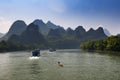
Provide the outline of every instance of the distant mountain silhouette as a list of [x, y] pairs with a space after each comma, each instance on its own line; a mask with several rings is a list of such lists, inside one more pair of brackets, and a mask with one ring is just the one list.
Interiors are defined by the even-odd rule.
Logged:
[[95, 30], [92, 28], [91, 28], [87, 31], [86, 35], [85, 35], [87, 40], [96, 40], [103, 39], [107, 37], [105, 33], [104, 32], [103, 28], [101, 27], [100, 27], [96, 30]]
[[5, 36], [2, 37], [2, 40], [7, 40], [10, 36], [15, 35], [20, 35], [27, 27], [26, 23], [25, 22], [21, 20], [18, 20], [14, 22], [7, 33], [6, 32]]
[[99, 27], [96, 31], [96, 35], [97, 39], [103, 39], [107, 37], [108, 36], [104, 33], [104, 29], [101, 27]]
[[88, 37], [85, 39], [90, 39], [90, 40], [94, 38], [95, 36], [96, 38], [95, 34], [96, 36], [96, 33], [94, 29], [92, 28], [90, 28], [86, 33], [86, 35], [84, 35]]
[[47, 35], [50, 29], [42, 20], [37, 19], [32, 23], [38, 26], [39, 28], [39, 33], [40, 31], [43, 35]]
[[92, 28], [90, 28], [87, 32], [87, 34], [91, 35], [95, 34], [95, 30]]
[[51, 29], [54, 29], [59, 28], [61, 27], [56, 25], [50, 21], [49, 21], [45, 24]]
[[84, 26], [79, 26], [74, 30], [75, 34], [75, 37], [78, 38], [83, 38], [86, 32], [86, 30], [82, 27]]
[[120, 34], [117, 34], [117, 36], [120, 36]]
[[67, 35], [68, 36], [74, 36], [75, 35], [74, 30], [69, 27], [69, 29], [68, 27], [66, 31]]
[[[85, 30], [83, 26], [79, 26], [74, 30], [69, 27], [69, 28], [65, 30], [63, 27], [58, 26], [54, 24], [50, 21], [49, 21], [45, 24], [42, 20], [36, 19], [36, 20], [31, 23], [31, 24], [26, 27], [26, 24], [22, 21], [15, 22], [12, 26], [7, 34], [11, 35], [8, 40], [8, 41], [13, 42], [29, 45], [42, 45], [47, 47], [49, 44], [49, 47], [60, 48], [79, 48], [79, 45], [83, 42], [90, 40], [98, 40], [103, 39], [107, 37], [105, 33], [104, 34], [104, 29], [101, 27], [99, 27], [99, 28], [95, 30], [92, 28], [91, 28], [87, 31]], [[21, 28], [19, 33], [19, 31], [13, 31], [20, 28], [21, 25], [22, 26], [22, 30]], [[18, 25], [19, 23], [19, 27]]]
[[0, 33], [0, 38], [4, 36], [4, 34], [2, 33]]
[[69, 47], [70, 48], [75, 48], [76, 46], [76, 48], [80, 46], [77, 44], [81, 44], [83, 42], [90, 40], [98, 40], [106, 38], [108, 36], [106, 36], [102, 27], [100, 27], [96, 30], [92, 29], [94, 28], [89, 28], [91, 29], [87, 31], [82, 27], [84, 26], [79, 26], [74, 30], [73, 30], [70, 28], [69, 28], [66, 30], [64, 30], [64, 28], [51, 29], [49, 33], [48, 34], [48, 38], [47, 36], [48, 39], [47, 40], [52, 44], [50, 45], [55, 44], [57, 44], [53, 46], [57, 46], [59, 48], [64, 48], [62, 47], [67, 48]]
[[87, 40], [97, 40], [102, 39], [107, 37], [104, 32], [103, 28], [101, 27], [100, 27], [96, 30], [92, 29], [94, 28], [89, 28], [91, 29], [87, 31], [82, 27], [84, 26], [79, 26], [74, 30], [73, 30], [70, 28], [69, 28], [66, 30], [64, 30], [64, 28], [51, 29], [49, 33], [48, 32], [48, 36], [50, 36], [54, 38], [57, 37], [55, 38], [60, 38], [65, 37], [63, 38], [67, 37], [71, 37], [71, 36], [75, 38], [73, 39], [79, 39], [84, 41]]
[[47, 44], [46, 40], [45, 40], [43, 35], [39, 32], [39, 27], [36, 25], [32, 23], [30, 25], [29, 24], [27, 28], [21, 35], [17, 36], [19, 35], [12, 35], [8, 40], [8, 41], [13, 42], [21, 43], [22, 44], [35, 45], [46, 45]]
[[66, 34], [66, 30], [65, 32], [64, 28], [60, 27], [60, 28], [53, 29], [52, 28], [48, 34], [49, 37], [56, 38], [61, 38]]
[[37, 19], [32, 23], [39, 26], [39, 33], [40, 31], [43, 35], [47, 35], [50, 30], [51, 29], [55, 29], [60, 27], [58, 26], [57, 26], [51, 22], [49, 20], [46, 24], [41, 20]]
[[[7, 40], [10, 36], [15, 35], [19, 35], [24, 31], [26, 30], [27, 26], [25, 22], [21, 20], [18, 20], [14, 22], [7, 33], [6, 34], [6, 35], [1, 38], [0, 41], [5, 40]], [[43, 34], [44, 36], [48, 35], [48, 34], [51, 29], [56, 29], [61, 27], [56, 25], [55, 24], [50, 21], [49, 21], [45, 24], [42, 20], [38, 19], [34, 20], [33, 22], [31, 22], [39, 27], [39, 32]]]
[[104, 32], [107, 36], [111, 36], [111, 33], [106, 29], [104, 29]]

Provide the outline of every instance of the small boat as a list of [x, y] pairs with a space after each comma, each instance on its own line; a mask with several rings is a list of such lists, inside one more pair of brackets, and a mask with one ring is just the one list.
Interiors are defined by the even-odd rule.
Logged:
[[50, 48], [49, 51], [52, 52], [56, 51], [56, 49], [54, 48]]
[[60, 67], [64, 67], [63, 64], [62, 65], [59, 61], [58, 64]]
[[40, 55], [40, 49], [34, 49], [36, 50], [32, 51], [32, 56], [35, 57], [39, 57]]

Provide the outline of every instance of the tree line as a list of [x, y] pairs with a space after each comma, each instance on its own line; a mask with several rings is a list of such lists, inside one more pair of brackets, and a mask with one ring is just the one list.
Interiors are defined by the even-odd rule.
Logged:
[[108, 37], [108, 38], [96, 41], [89, 41], [85, 42], [80, 45], [80, 48], [86, 50], [97, 50], [110, 51], [120, 51], [120, 36], [112, 36]]
[[38, 48], [43, 49], [45, 49], [45, 46], [41, 45], [31, 44], [33, 45], [23, 44], [13, 42], [5, 41], [1, 41], [0, 44], [0, 52], [5, 52], [18, 51], [31, 50]]

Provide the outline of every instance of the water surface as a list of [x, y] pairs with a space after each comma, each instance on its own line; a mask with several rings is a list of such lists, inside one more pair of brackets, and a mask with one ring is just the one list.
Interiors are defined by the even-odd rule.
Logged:
[[[17, 52], [1, 53], [0, 56], [0, 80], [120, 80], [120, 56], [116, 55], [112, 55], [104, 54], [93, 52], [85, 52], [80, 50], [72, 49], [68, 49], [64, 50], [58, 50], [55, 52], [50, 52], [46, 50], [47, 51], [41, 51], [41, 57], [38, 59], [32, 59], [30, 58], [31, 54], [31, 52]], [[57, 63], [59, 61], [65, 66], [63, 67], [59, 67]]]

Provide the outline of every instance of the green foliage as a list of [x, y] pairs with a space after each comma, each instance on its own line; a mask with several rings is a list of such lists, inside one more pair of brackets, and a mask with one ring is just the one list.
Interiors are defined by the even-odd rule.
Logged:
[[0, 52], [4, 52], [13, 51], [17, 51], [26, 50], [30, 50], [38, 48], [44, 49], [47, 48], [43, 45], [39, 45], [33, 44], [32, 45], [26, 44], [15, 43], [7, 41], [8, 42], [4, 41], [1, 41], [0, 44]]
[[106, 48], [107, 50], [120, 51], [120, 37], [116, 36], [114, 36], [116, 37], [113, 36], [109, 37], [106, 41], [107, 43]]
[[105, 39], [97, 41], [89, 41], [82, 43], [80, 47], [83, 49], [88, 50], [101, 50], [114, 51], [120, 51], [120, 37], [116, 36], [113, 36], [109, 37]]
[[81, 48], [90, 50], [94, 50], [95, 47], [93, 46], [95, 45], [94, 42], [95, 41], [88, 41], [84, 43], [81, 45]]
[[2, 41], [0, 43], [0, 52], [11, 51], [12, 51], [25, 50], [27, 48], [25, 46], [18, 44], [8, 42]]

